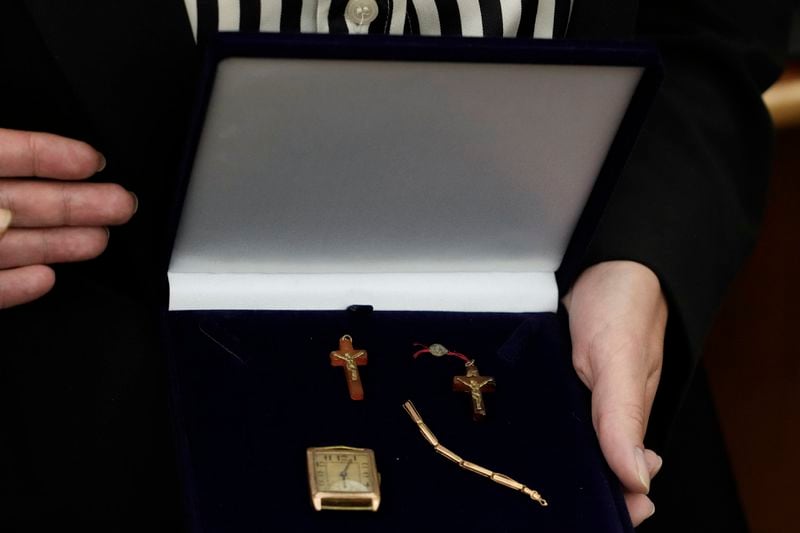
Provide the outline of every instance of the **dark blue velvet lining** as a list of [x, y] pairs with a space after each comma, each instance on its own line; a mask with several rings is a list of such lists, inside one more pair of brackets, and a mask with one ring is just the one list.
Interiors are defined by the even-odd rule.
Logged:
[[[592, 430], [587, 392], [571, 368], [569, 342], [563, 314], [358, 313], [217, 311], [213, 312], [171, 312], [167, 318], [180, 451], [185, 467], [187, 497], [196, 531], [403, 531], [414, 530], [602, 532], [632, 531], [617, 482], [607, 469]], [[306, 447], [341, 444], [374, 448], [382, 478], [383, 501], [377, 513], [314, 512], [310, 502], [305, 463]], [[438, 342], [476, 358], [481, 373], [497, 377], [497, 392], [485, 395], [489, 418], [481, 424], [471, 421], [468, 394], [451, 392], [452, 376], [463, 373], [463, 363], [455, 358], [412, 357], [414, 342]], [[412, 399], [442, 443], [466, 459], [508, 475], [540, 491], [552, 505], [543, 509], [524, 495], [462, 470], [434, 452], [401, 407], [406, 399]], [[345, 332], [354, 336], [356, 347], [369, 350], [369, 365], [362, 369], [366, 399], [360, 403], [349, 400], [342, 369], [330, 367], [328, 355]]]

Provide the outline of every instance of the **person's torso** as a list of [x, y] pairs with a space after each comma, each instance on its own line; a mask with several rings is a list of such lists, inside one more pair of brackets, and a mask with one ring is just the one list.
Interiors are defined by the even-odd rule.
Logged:
[[194, 33], [200, 40], [213, 31], [239, 31], [414, 35], [450, 35], [477, 37], [557, 38], [565, 36], [574, 0], [184, 0]]

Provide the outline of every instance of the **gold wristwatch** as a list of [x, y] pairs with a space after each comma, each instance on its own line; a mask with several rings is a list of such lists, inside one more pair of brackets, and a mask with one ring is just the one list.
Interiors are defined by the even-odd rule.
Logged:
[[376, 466], [374, 452], [370, 449], [345, 446], [330, 446], [307, 448], [308, 473], [312, 502], [315, 510], [354, 510], [377, 511], [380, 501], [379, 475]]

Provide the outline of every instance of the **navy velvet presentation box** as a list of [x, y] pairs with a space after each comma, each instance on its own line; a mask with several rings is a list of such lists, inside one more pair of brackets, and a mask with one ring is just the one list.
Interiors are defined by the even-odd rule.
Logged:
[[[170, 300], [165, 322], [170, 361], [173, 408], [187, 515], [192, 531], [453, 531], [632, 532], [619, 484], [602, 457], [591, 423], [589, 396], [571, 366], [567, 319], [558, 301], [575, 277], [586, 247], [640, 127], [659, 80], [657, 54], [645, 47], [617, 44], [473, 39], [246, 35], [223, 35], [210, 46], [175, 220], [169, 272]], [[381, 505], [377, 512], [315, 511], [311, 503], [306, 462], [307, 447], [337, 445], [372, 448], [381, 477]], [[413, 356], [417, 344], [439, 343], [475, 359], [482, 374], [496, 377], [496, 392], [484, 394], [488, 417], [478, 424], [472, 420], [469, 394], [452, 391], [453, 376], [464, 374], [464, 363], [456, 357]], [[550, 505], [543, 508], [525, 495], [461, 468], [433, 451], [401, 406], [411, 399], [442, 444], [463, 458], [510, 477], [540, 492]], [[368, 366], [360, 367], [366, 399], [350, 400], [342, 369], [331, 366], [329, 356], [345, 333], [370, 354]]]

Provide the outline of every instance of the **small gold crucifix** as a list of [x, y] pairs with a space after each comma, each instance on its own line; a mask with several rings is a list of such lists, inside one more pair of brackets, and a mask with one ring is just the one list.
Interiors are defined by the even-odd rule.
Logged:
[[494, 392], [496, 383], [494, 378], [490, 376], [481, 376], [473, 360], [466, 364], [466, 376], [455, 376], [453, 382], [453, 390], [461, 392], [469, 392], [471, 396], [473, 415], [473, 419], [476, 421], [482, 420], [486, 415], [486, 411], [482, 394], [484, 392]]
[[335, 367], [339, 366], [343, 367], [351, 400], [364, 400], [364, 392], [359, 372], [358, 367], [368, 365], [367, 352], [363, 350], [354, 350], [352, 342], [354, 341], [350, 335], [345, 335], [339, 339], [339, 350], [330, 352], [330, 357], [331, 365]]

